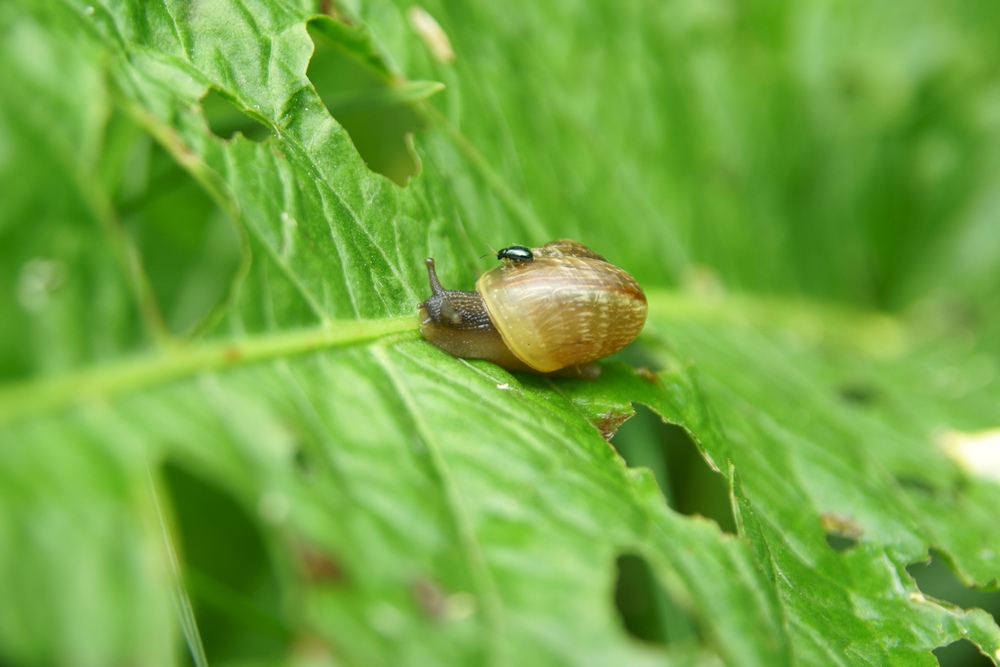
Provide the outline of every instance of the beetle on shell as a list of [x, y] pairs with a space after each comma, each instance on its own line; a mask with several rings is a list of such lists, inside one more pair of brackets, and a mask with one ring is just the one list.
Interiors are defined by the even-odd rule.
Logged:
[[476, 291], [445, 290], [439, 283], [432, 257], [426, 260], [432, 295], [419, 306], [422, 319], [420, 330], [425, 340], [455, 356], [490, 360], [511, 371], [581, 377], [597, 377], [601, 368], [592, 362], [621, 350], [636, 338], [646, 320], [647, 302], [641, 287], [629, 274], [580, 243], [569, 240], [557, 240], [537, 248], [511, 246], [496, 253], [502, 264], [484, 273], [476, 283]]
[[524, 246], [516, 245], [500, 249], [496, 254], [497, 260], [528, 261], [534, 260], [534, 255], [530, 249]]

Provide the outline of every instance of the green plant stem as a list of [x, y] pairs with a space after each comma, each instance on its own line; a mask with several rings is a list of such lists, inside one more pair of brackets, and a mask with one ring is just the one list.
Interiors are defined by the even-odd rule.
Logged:
[[213, 343], [182, 345], [124, 359], [116, 363], [95, 367], [50, 378], [41, 378], [0, 386], [0, 424], [61, 409], [76, 403], [109, 398], [129, 391], [161, 384], [201, 373], [305, 353], [366, 343], [389, 335], [415, 331], [418, 326], [417, 316], [375, 320], [340, 321], [316, 328]]
[[[0, 386], [0, 424], [60, 409], [72, 404], [104, 398], [205, 372], [325, 349], [357, 345], [402, 332], [416, 332], [418, 320], [413, 316], [378, 320], [337, 321], [317, 328], [214, 343], [182, 345], [128, 358], [119, 362], [51, 378], [41, 378]], [[660, 290], [647, 290], [651, 317], [738, 326], [749, 326], [765, 330], [785, 329], [812, 343], [837, 345], [874, 358], [892, 358], [904, 353], [908, 346], [907, 332], [902, 322], [885, 314], [856, 311], [802, 301], [784, 301], [774, 298], [743, 296], [710, 297]]]

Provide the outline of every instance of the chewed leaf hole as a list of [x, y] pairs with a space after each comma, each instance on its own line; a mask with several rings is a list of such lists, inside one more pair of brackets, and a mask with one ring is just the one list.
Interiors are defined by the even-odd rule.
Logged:
[[933, 496], [937, 491], [937, 487], [929, 481], [924, 479], [920, 479], [912, 476], [900, 476], [895, 478], [901, 487], [917, 494], [925, 496]]
[[857, 407], [869, 407], [878, 403], [880, 397], [877, 389], [872, 385], [861, 382], [843, 384], [837, 388], [837, 393], [840, 400], [847, 404]]
[[232, 100], [215, 89], [211, 87], [208, 92], [200, 101], [200, 105], [211, 130], [216, 136], [229, 141], [237, 134], [241, 134], [248, 139], [258, 143], [263, 141], [272, 135], [268, 127], [249, 114]]
[[829, 547], [837, 552], [844, 552], [856, 546], [858, 542], [857, 539], [836, 534], [830, 533], [826, 533], [826, 540]]
[[864, 532], [862, 526], [849, 517], [833, 513], [822, 514], [821, 520], [827, 543], [835, 551], [842, 552], [856, 546]]
[[914, 579], [920, 591], [926, 595], [965, 609], [980, 608], [992, 614], [995, 619], [1000, 619], [1000, 591], [988, 591], [965, 586], [956, 576], [943, 555], [932, 550], [929, 562], [907, 565], [907, 571]]
[[934, 649], [933, 653], [942, 667], [995, 667], [995, 663], [987, 656], [982, 653], [972, 642], [963, 639], [941, 647]]
[[651, 469], [668, 505], [677, 512], [690, 516], [701, 516], [714, 520], [724, 532], [735, 534], [735, 524], [727, 485], [723, 476], [710, 467], [687, 432], [679, 426], [664, 423], [656, 414], [641, 405], [636, 405], [636, 415], [621, 426], [611, 442], [630, 467], [645, 467]]
[[617, 558], [617, 576], [614, 597], [615, 606], [625, 629], [635, 639], [651, 645], [686, 644], [700, 642], [696, 625], [690, 615], [670, 597], [656, 579], [647, 561], [639, 555], [623, 554]]
[[161, 146], [124, 117], [115, 116], [109, 124], [108, 137], [109, 151], [119, 151], [114, 199], [126, 238], [136, 254], [149, 300], [145, 310], [155, 313], [169, 331], [178, 335], [188, 335], [211, 321], [212, 316], [227, 298], [242, 257], [240, 243], [234, 223], [200, 183]]
[[241, 504], [224, 489], [178, 464], [168, 462], [163, 469], [163, 475], [172, 503], [178, 549], [184, 568], [184, 581], [192, 600], [198, 627], [210, 662], [246, 660], [250, 655], [265, 660], [276, 660], [286, 654], [291, 637], [282, 618], [282, 592], [267, 546], [255, 520]]
[[418, 108], [423, 100], [443, 88], [440, 83], [421, 81], [408, 81], [393, 73], [375, 47], [366, 29], [349, 25], [326, 17], [316, 17], [307, 26], [314, 45], [314, 52], [306, 74], [329, 112], [348, 133], [358, 152], [370, 169], [387, 177], [400, 186], [405, 186], [411, 177], [420, 172], [421, 163], [413, 147], [412, 134], [426, 125]]

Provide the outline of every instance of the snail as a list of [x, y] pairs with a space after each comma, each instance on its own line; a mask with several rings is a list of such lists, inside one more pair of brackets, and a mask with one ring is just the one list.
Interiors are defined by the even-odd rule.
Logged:
[[422, 319], [420, 330], [425, 340], [456, 357], [491, 360], [509, 371], [596, 378], [601, 368], [592, 362], [621, 350], [635, 339], [645, 323], [647, 308], [646, 296], [632, 276], [582, 244], [569, 240], [558, 240], [534, 249], [513, 245], [496, 253], [502, 264], [484, 273], [476, 283], [476, 292], [443, 289], [437, 277], [433, 258], [425, 259], [432, 295], [419, 306]]

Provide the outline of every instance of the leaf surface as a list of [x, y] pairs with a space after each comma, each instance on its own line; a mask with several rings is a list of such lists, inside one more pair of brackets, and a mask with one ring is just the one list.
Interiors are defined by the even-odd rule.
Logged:
[[[999, 141], [975, 117], [931, 116], [927, 133], [903, 131], [917, 110], [880, 95], [836, 103], [907, 149], [861, 152], [859, 174], [839, 186], [811, 156], [821, 147], [840, 165], [870, 138], [846, 123], [822, 132], [827, 78], [848, 55], [825, 41], [806, 57], [816, 21], [848, 32], [882, 24], [880, 9], [862, 11], [860, 27], [816, 9], [789, 9], [784, 23], [755, 9], [578, 6], [425, 5], [454, 46], [455, 62], [439, 62], [405, 7], [378, 1], [321, 19], [290, 3], [64, 4], [1, 7], [0, 181], [10, 185], [0, 216], [0, 580], [0, 660], [17, 664], [178, 664], [203, 650], [209, 661], [354, 664], [522, 664], [935, 665], [932, 649], [964, 637], [1000, 656], [1000, 629], [987, 611], [959, 608], [922, 593], [907, 568], [936, 549], [966, 585], [994, 585], [1000, 571], [999, 486], [960, 468], [942, 449], [940, 434], [997, 428], [1000, 398], [990, 246], [962, 261], [990, 210], [987, 147]], [[514, 376], [486, 362], [455, 360], [418, 339], [414, 307], [427, 293], [422, 259], [434, 255], [446, 286], [472, 288], [484, 244], [536, 243], [578, 237], [636, 274], [647, 287], [652, 314], [633, 356], [607, 362], [597, 382]], [[661, 477], [626, 462], [607, 440], [638, 404], [683, 430], [724, 483], [737, 534], [673, 508]], [[369, 169], [356, 126], [333, 116], [388, 109], [420, 119], [428, 128], [387, 152], [415, 150], [424, 169], [404, 188]], [[653, 592], [674, 614], [667, 646], [646, 646], [628, 635], [615, 607], [616, 562], [637, 555], [650, 567]], [[966, 74], [958, 95], [979, 110], [993, 76], [957, 55], [949, 39], [976, 22], [959, 11], [915, 17], [942, 45], [930, 60]], [[929, 182], [914, 223], [927, 237], [894, 247], [899, 222], [867, 188], [880, 177], [899, 197]], [[322, 96], [310, 27], [364, 73]], [[913, 63], [853, 84], [869, 92], [892, 80], [937, 96], [944, 90], [932, 66]], [[261, 124], [267, 139], [216, 135], [205, 100], [211, 93], [229, 105], [232, 122]], [[960, 275], [971, 324], [927, 287]], [[898, 61], [907, 37], [886, 26], [871, 48]], [[909, 181], [891, 175], [910, 152], [931, 161]], [[899, 306], [920, 296], [924, 307], [886, 316], [857, 308]], [[931, 247], [945, 248], [926, 277], [915, 268]], [[986, 54], [997, 47], [978, 27], [969, 39]], [[809, 104], [807, 115], [780, 101], [788, 93]], [[795, 185], [811, 180], [817, 198], [807, 202]], [[847, 550], [831, 548], [830, 534], [849, 537]]]

